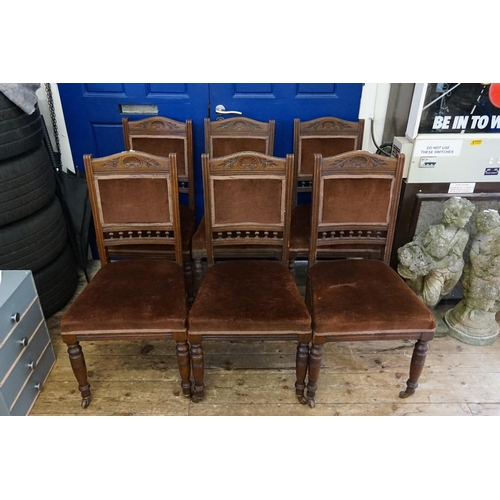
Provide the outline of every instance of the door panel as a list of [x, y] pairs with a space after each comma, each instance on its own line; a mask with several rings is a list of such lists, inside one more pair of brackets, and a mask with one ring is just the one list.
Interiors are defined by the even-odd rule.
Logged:
[[[151, 83], [144, 84], [108, 83], [84, 83], [80, 84], [58, 84], [60, 94], [75, 166], [83, 170], [83, 155], [89, 153], [95, 156], [104, 156], [124, 150], [124, 142], [121, 121], [124, 116], [133, 120], [155, 115], [164, 116], [180, 121], [193, 120], [193, 135], [203, 137], [203, 119], [208, 116], [208, 84], [173, 84]], [[132, 113], [123, 110], [123, 106], [136, 106], [142, 112]], [[201, 141], [201, 149], [195, 147], [195, 158], [203, 152], [203, 141]], [[139, 106], [153, 106], [157, 110], [148, 112]]]

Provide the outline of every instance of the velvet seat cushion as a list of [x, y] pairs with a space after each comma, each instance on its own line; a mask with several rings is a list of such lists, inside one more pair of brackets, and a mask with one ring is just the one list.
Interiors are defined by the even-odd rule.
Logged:
[[[181, 205], [179, 208], [180, 216], [181, 234], [181, 238], [184, 260], [190, 260], [191, 256], [191, 243], [195, 227], [195, 214], [193, 210], [186, 206]], [[171, 247], [163, 247], [159, 245], [129, 244], [131, 245], [120, 245], [120, 247], [112, 248], [109, 249], [109, 253], [110, 257], [119, 257], [124, 255], [129, 256], [134, 255], [139, 256], [147, 254], [163, 255], [167, 251], [172, 251], [173, 243]]]
[[401, 332], [410, 331], [417, 332], [432, 331], [436, 328], [434, 316], [427, 307], [392, 268], [383, 262], [375, 260], [343, 260], [318, 262], [309, 269], [310, 301], [311, 299], [314, 336], [342, 334], [347, 333], [364, 333]]
[[274, 261], [241, 260], [220, 262], [210, 267], [199, 290], [189, 315], [189, 333], [198, 334], [208, 333], [227, 334], [250, 333], [311, 333], [311, 319], [308, 311], [291, 274], [283, 265]]
[[100, 269], [64, 315], [61, 321], [61, 334], [90, 333], [125, 333], [134, 331], [163, 333], [185, 331], [187, 314], [185, 285], [182, 267], [173, 261], [165, 260], [123, 260], [109, 263]]

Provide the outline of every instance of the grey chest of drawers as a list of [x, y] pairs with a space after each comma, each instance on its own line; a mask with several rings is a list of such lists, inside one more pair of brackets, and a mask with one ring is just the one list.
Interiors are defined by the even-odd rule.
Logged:
[[43, 384], [55, 363], [55, 356], [31, 272], [27, 271], [1, 271], [0, 294], [0, 415], [23, 416], [28, 414], [36, 400]]

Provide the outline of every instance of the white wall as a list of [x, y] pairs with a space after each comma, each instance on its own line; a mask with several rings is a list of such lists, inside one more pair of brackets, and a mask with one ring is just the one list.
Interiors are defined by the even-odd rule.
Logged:
[[[63, 112], [57, 85], [55, 82], [51, 84], [51, 91], [53, 99], [60, 145], [61, 151], [61, 159], [64, 170], [68, 169], [74, 172], [75, 170]], [[37, 91], [40, 111], [44, 118], [54, 150], [56, 149], [56, 144], [48, 105], [47, 96], [44, 83], [42, 83], [40, 88]]]
[[[374, 136], [378, 145], [382, 143], [383, 130], [385, 122], [391, 83], [365, 83], [363, 88], [358, 119], [365, 119], [365, 129], [363, 143], [363, 149], [367, 151], [375, 152], [376, 148], [371, 137], [371, 120], [374, 119]], [[61, 155], [63, 167], [70, 170], [75, 171], [69, 140], [67, 132], [60, 98], [57, 85], [52, 82], [51, 87], [55, 110], [61, 150]], [[41, 84], [41, 88], [37, 92], [40, 110], [44, 117], [51, 137], [53, 145], [55, 149], [55, 143], [45, 89], [45, 84]]]
[[374, 137], [377, 145], [381, 145], [384, 130], [391, 84], [389, 83], [366, 83], [363, 87], [359, 114], [358, 119], [365, 119], [365, 128], [363, 140], [363, 150], [369, 151], [375, 153], [377, 149], [373, 142], [371, 135], [371, 121], [373, 120]]

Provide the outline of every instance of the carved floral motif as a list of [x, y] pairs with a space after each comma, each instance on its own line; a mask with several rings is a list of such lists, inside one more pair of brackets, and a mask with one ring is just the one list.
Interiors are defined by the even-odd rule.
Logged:
[[231, 159], [219, 165], [223, 168], [238, 170], [242, 170], [262, 168], [273, 168], [280, 167], [273, 161], [261, 158], [251, 155], [246, 155], [244, 156], [240, 156]]
[[382, 159], [380, 160], [362, 155], [356, 155], [346, 158], [342, 158], [335, 160], [331, 161], [328, 165], [329, 167], [338, 168], [359, 168], [366, 167], [364, 168], [375, 167], [386, 167], [386, 161]]
[[263, 127], [259, 124], [243, 121], [233, 121], [231, 122], [223, 120], [217, 123], [217, 128], [221, 130], [245, 131], [251, 130], [262, 129]]
[[351, 124], [340, 121], [328, 120], [330, 121], [324, 121], [307, 125], [304, 125], [304, 130], [308, 130], [323, 131], [327, 132], [330, 131], [341, 131], [350, 129], [354, 129]]
[[167, 122], [159, 120], [150, 121], [141, 123], [137, 123], [132, 126], [137, 129], [154, 130], [166, 130], [164, 129], [173, 130], [180, 130], [181, 128], [179, 125], [171, 122]]
[[138, 156], [132, 155], [115, 158], [104, 163], [103, 166], [105, 168], [116, 168], [119, 166], [127, 168], [141, 168], [139, 167], [157, 168], [162, 166], [157, 162], [148, 158], [141, 159]]

